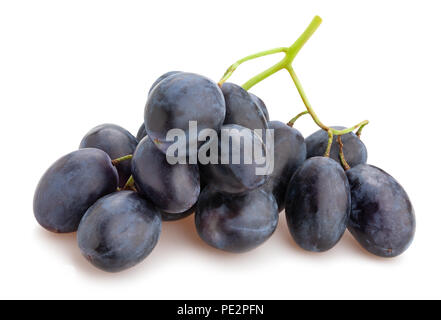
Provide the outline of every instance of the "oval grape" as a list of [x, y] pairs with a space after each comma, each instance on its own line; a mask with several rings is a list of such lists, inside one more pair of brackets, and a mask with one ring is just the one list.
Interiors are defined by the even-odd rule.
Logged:
[[86, 212], [79, 225], [77, 237], [79, 247], [84, 257], [96, 267], [108, 272], [117, 272], [132, 267], [147, 257], [156, 245], [161, 232], [161, 220], [159, 211], [147, 200], [141, 197], [138, 193], [131, 191], [121, 191], [109, 195], [100, 199]]
[[90, 206], [94, 204], [98, 199], [105, 195], [115, 191], [118, 185], [118, 174], [116, 169], [112, 164], [111, 160], [107, 153], [101, 150], [92, 148], [78, 150], [70, 153], [57, 160], [45, 173], [41, 179], [36, 189], [34, 197], [34, 215], [41, 226], [52, 232], [65, 233], [76, 231], [82, 217]]
[[222, 250], [237, 253], [248, 251], [257, 247], [267, 240], [271, 236], [275, 230], [278, 222], [278, 217], [277, 204], [273, 196], [261, 189], [257, 189], [243, 194], [224, 194], [211, 187], [207, 187], [202, 191], [195, 215], [196, 228], [200, 237], [209, 245]]
[[385, 257], [394, 257], [399, 255], [405, 251], [410, 245], [413, 239], [416, 225], [414, 211], [412, 205], [408, 196], [403, 188], [394, 178], [384, 171], [376, 167], [364, 163], [347, 170], [347, 174], [351, 189], [352, 207], [349, 221], [348, 228], [358, 242], [368, 251], [378, 256]]
[[331, 159], [324, 157], [314, 157], [305, 161], [303, 165], [296, 171], [291, 180], [288, 187], [286, 197], [286, 217], [290, 233], [297, 244], [304, 249], [309, 251], [320, 252], [326, 251], [335, 246], [342, 236], [345, 231], [350, 211], [351, 202], [349, 184], [344, 171], [338, 163]]

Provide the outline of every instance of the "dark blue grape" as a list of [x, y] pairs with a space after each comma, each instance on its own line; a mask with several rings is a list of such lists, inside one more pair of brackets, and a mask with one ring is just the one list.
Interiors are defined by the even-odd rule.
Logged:
[[347, 174], [351, 189], [352, 207], [349, 221], [348, 228], [358, 242], [368, 251], [378, 256], [385, 257], [394, 257], [399, 255], [405, 251], [410, 245], [414, 236], [416, 223], [413, 208], [408, 196], [400, 184], [391, 176], [379, 168], [364, 163], [347, 170]]
[[253, 94], [254, 93], [249, 92], [249, 94], [253, 100], [259, 107], [262, 111], [264, 115], [267, 122], [271, 120], [270, 119], [269, 115], [268, 110], [264, 102], [260, 98]]
[[160, 210], [170, 213], [181, 213], [191, 208], [196, 202], [200, 193], [199, 170], [197, 165], [187, 164], [173, 164], [168, 163], [166, 156], [158, 149], [148, 137], [145, 137], [138, 145], [134, 153], [132, 161], [132, 172], [137, 190], [152, 201]]
[[[189, 137], [189, 121], [197, 121], [197, 134], [202, 130], [208, 128], [218, 131], [223, 123], [225, 116], [225, 102], [221, 91], [216, 83], [205, 77], [195, 74], [182, 72], [168, 77], [161, 81], [151, 92], [148, 99], [145, 110], [145, 123], [147, 133], [158, 148], [164, 153], [174, 141], [166, 141], [167, 132], [172, 129], [181, 129], [186, 135], [187, 139], [187, 153], [189, 150], [188, 146], [194, 142], [198, 145], [202, 143], [197, 141], [197, 137]], [[192, 156], [194, 153], [190, 151], [188, 155]]]
[[[218, 140], [218, 164], [211, 163], [200, 166], [203, 181], [211, 185], [220, 191], [230, 193], [239, 193], [255, 189], [263, 185], [266, 181], [268, 177], [265, 175], [260, 175], [256, 174], [256, 169], [262, 166], [258, 164], [251, 150], [245, 150], [245, 146], [254, 146], [258, 148], [260, 153], [265, 157], [265, 146], [259, 136], [249, 129], [238, 125], [223, 125], [220, 131], [229, 130], [236, 130], [231, 132], [231, 136], [228, 149], [222, 147], [222, 139]], [[233, 157], [240, 157], [238, 163], [233, 163]], [[222, 162], [222, 154], [224, 154], [226, 161]]]
[[285, 200], [286, 190], [290, 180], [295, 171], [301, 166], [306, 159], [306, 146], [302, 134], [296, 129], [290, 127], [279, 121], [269, 121], [269, 128], [273, 130], [274, 144], [274, 169], [265, 186], [265, 189], [272, 192], [278, 204], [279, 212], [283, 210], [285, 206]]
[[224, 83], [222, 86], [222, 92], [225, 98], [226, 112], [224, 124], [236, 124], [253, 130], [258, 129], [264, 130], [268, 128], [268, 125], [264, 113], [248, 92], [238, 85], [231, 83]]
[[98, 268], [108, 272], [118, 272], [133, 266], [140, 262], [149, 255], [157, 243], [161, 232], [161, 220], [159, 211], [147, 200], [141, 197], [138, 193], [131, 191], [120, 191], [99, 199], [86, 213], [79, 224], [77, 237], [79, 248], [88, 261]]
[[272, 195], [266, 192], [261, 189], [257, 189], [243, 194], [224, 194], [211, 187], [206, 187], [202, 192], [199, 200], [195, 216], [195, 221], [197, 230], [200, 237], [209, 245], [222, 250], [238, 253], [248, 251], [255, 248], [263, 243], [272, 235], [276, 228], [278, 221], [277, 203]]
[[331, 159], [323, 157], [316, 157], [306, 160], [302, 166], [296, 171], [291, 180], [288, 187], [286, 197], [286, 216], [289, 230], [293, 238], [298, 245], [308, 251], [321, 252], [328, 250], [335, 246], [342, 236], [346, 228], [351, 204], [349, 185], [344, 171], [340, 165]]
[[115, 191], [118, 185], [118, 174], [116, 168], [112, 165], [110, 157], [104, 151], [97, 149], [89, 148], [75, 151], [64, 156], [55, 162], [45, 173], [41, 179], [35, 191], [33, 207], [35, 216], [40, 225], [52, 232], [66, 233], [76, 231], [82, 217], [88, 208], [92, 205], [100, 198], [105, 195]]
[[[362, 163], [366, 163], [367, 159], [367, 150], [364, 144], [353, 132], [341, 136], [342, 142], [344, 146], [343, 150], [345, 158], [349, 165], [352, 167]], [[305, 140], [307, 148], [307, 158], [324, 155], [328, 144], [328, 135], [326, 131], [320, 129], [306, 138]], [[337, 141], [337, 136], [334, 136], [330, 154], [330, 158], [331, 158], [340, 163], [339, 152], [339, 145]], [[335, 126], [331, 128], [339, 130], [347, 129], [345, 127]]]
[[[80, 149], [87, 148], [95, 148], [100, 149], [107, 153], [111, 159], [115, 159], [127, 155], [133, 154], [138, 142], [134, 136], [127, 130], [117, 125], [111, 124], [104, 124], [93, 128], [85, 135], [80, 144]], [[123, 187], [127, 181], [131, 174], [131, 160], [125, 160], [116, 165], [119, 176], [119, 186]]]
[[143, 122], [139, 129], [136, 136], [137, 141], [140, 142], [147, 134], [144, 123]]
[[156, 86], [158, 84], [163, 80], [168, 77], [182, 72], [180, 71], [170, 71], [162, 75], [154, 82], [149, 90], [149, 95], [151, 92]]

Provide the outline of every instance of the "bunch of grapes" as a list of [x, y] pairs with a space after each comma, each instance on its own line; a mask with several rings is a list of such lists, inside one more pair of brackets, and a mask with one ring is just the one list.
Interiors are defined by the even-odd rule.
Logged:
[[[149, 91], [142, 124], [136, 137], [118, 125], [106, 124], [95, 127], [84, 136], [78, 149], [57, 160], [41, 178], [34, 195], [34, 214], [40, 225], [50, 231], [60, 233], [77, 232], [78, 245], [85, 258], [102, 270], [116, 272], [132, 267], [148, 256], [158, 242], [163, 221], [178, 220], [193, 214], [197, 231], [201, 239], [217, 249], [238, 253], [252, 250], [266, 241], [274, 232], [278, 224], [279, 213], [284, 210], [291, 236], [298, 245], [308, 251], [323, 252], [335, 247], [347, 228], [365, 250], [379, 256], [394, 257], [405, 251], [412, 241], [415, 230], [415, 216], [409, 197], [399, 183], [384, 171], [367, 163], [367, 149], [359, 137], [367, 120], [351, 128], [326, 126], [317, 117], [307, 99], [291, 64], [295, 56], [321, 22], [317, 16], [299, 39], [291, 47], [269, 50], [241, 59], [229, 68], [219, 83], [194, 73], [171, 71], [158, 78]], [[307, 109], [287, 123], [271, 120], [265, 103], [247, 89], [282, 69], [289, 71]], [[285, 59], [240, 86], [226, 81], [241, 63], [266, 55], [285, 52]], [[305, 139], [293, 126], [298, 117], [308, 113], [320, 129]], [[179, 143], [169, 137], [171, 132], [181, 132], [185, 138]], [[257, 150], [266, 161], [263, 165], [254, 154]], [[197, 124], [193, 138], [191, 123]], [[230, 132], [227, 140], [223, 139], [223, 132]], [[203, 152], [207, 157], [199, 157]]]

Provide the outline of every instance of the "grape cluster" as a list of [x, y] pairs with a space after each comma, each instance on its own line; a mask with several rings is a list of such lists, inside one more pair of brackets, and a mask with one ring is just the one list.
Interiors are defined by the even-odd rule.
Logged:
[[[162, 221], [178, 220], [194, 213], [196, 229], [201, 239], [212, 247], [231, 252], [244, 252], [255, 248], [267, 240], [274, 232], [277, 226], [280, 212], [285, 209], [289, 230], [295, 242], [305, 250], [323, 252], [335, 246], [347, 228], [365, 249], [378, 256], [391, 257], [401, 254], [411, 243], [415, 230], [415, 219], [412, 206], [406, 193], [396, 180], [379, 168], [366, 164], [367, 150], [362, 141], [353, 133], [343, 135], [341, 148], [351, 169], [345, 171], [340, 162], [339, 144], [333, 143], [328, 157], [324, 156], [328, 143], [327, 131], [319, 130], [305, 139], [298, 130], [280, 121], [270, 121], [268, 110], [261, 99], [232, 83], [224, 83], [221, 87], [206, 77], [191, 73], [172, 71], [161, 76], [150, 89], [145, 110], [145, 118], [136, 138], [128, 131], [116, 125], [104, 124], [91, 129], [81, 141], [79, 149], [59, 159], [44, 174], [37, 187], [34, 199], [34, 211], [37, 221], [49, 231], [63, 233], [77, 231], [78, 246], [85, 258], [98, 268], [111, 272], [123, 270], [140, 262], [153, 250], [160, 236]], [[197, 121], [199, 131], [207, 127], [218, 132], [225, 128], [247, 130], [238, 146], [243, 149], [247, 141], [267, 152], [269, 146], [274, 155], [272, 173], [258, 176], [255, 171], [259, 164], [241, 161], [237, 163], [169, 163], [166, 152], [171, 143], [167, 138], [167, 131], [176, 128], [187, 131], [189, 121]], [[214, 147], [221, 154], [223, 150], [220, 142]], [[248, 129], [262, 129], [261, 135]], [[205, 144], [197, 140], [197, 150]], [[190, 152], [188, 139], [184, 148]], [[233, 157], [230, 147], [228, 157]], [[272, 139], [264, 139], [270, 134]]]

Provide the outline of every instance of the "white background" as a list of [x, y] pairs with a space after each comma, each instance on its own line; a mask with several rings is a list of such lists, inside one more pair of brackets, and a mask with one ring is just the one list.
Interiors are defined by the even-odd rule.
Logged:
[[[336, 298], [441, 298], [441, 266], [440, 157], [441, 63], [439, 1], [190, 1], [165, 1], [0, 1], [0, 106], [1, 110], [0, 259], [0, 298], [142, 298], [146, 299], [241, 298], [257, 299]], [[283, 213], [274, 236], [255, 251], [240, 255], [224, 253], [208, 247], [196, 235], [192, 217], [176, 223], [165, 223], [159, 244], [146, 260], [134, 268], [118, 274], [107, 274], [96, 269], [83, 259], [76, 245], [75, 235], [54, 235], [40, 228], [33, 217], [32, 206], [33, 193], [39, 179], [48, 166], [61, 156], [76, 149], [82, 137], [90, 128], [102, 123], [117, 123], [135, 134], [141, 122], [148, 89], [158, 76], [169, 70], [182, 70], [203, 74], [217, 81], [229, 65], [239, 58], [258, 51], [291, 44], [317, 13], [323, 18], [323, 24], [295, 59], [294, 67], [316, 112], [325, 124], [349, 126], [365, 119], [371, 120], [362, 137], [369, 150], [369, 162], [389, 172], [405, 187], [414, 205], [417, 218], [417, 231], [413, 246], [399, 258], [382, 260], [366, 253], [348, 233], [332, 251], [320, 254], [307, 253], [295, 245], [289, 235]], [[269, 108], [272, 119], [287, 121], [304, 107], [287, 73], [281, 72], [250, 90], [263, 98]], [[230, 80], [240, 84], [280, 58], [270, 57], [251, 62], [238, 69]], [[318, 129], [309, 117], [303, 117], [297, 124], [305, 137]]]

